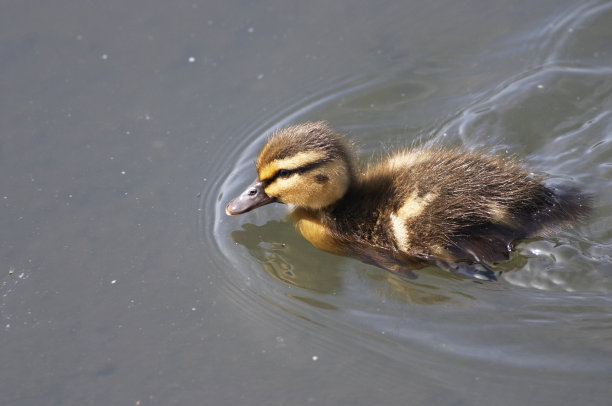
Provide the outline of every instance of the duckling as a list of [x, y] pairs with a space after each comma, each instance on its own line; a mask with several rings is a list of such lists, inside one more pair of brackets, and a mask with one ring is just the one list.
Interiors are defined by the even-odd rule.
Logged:
[[274, 202], [288, 204], [298, 232], [315, 247], [339, 255], [351, 256], [394, 272], [409, 275], [411, 270], [432, 264], [451, 271], [485, 279], [496, 279], [489, 265], [508, 258], [514, 241], [558, 231], [583, 218], [590, 209], [590, 197], [574, 188], [554, 188], [545, 185], [515, 159], [492, 154], [485, 150], [468, 150], [446, 147], [405, 149], [360, 168], [351, 142], [343, 135], [333, 130], [324, 122], [307, 122], [280, 130], [271, 136], [260, 151], [256, 163], [257, 179], [241, 194], [226, 205], [226, 213], [232, 217]]

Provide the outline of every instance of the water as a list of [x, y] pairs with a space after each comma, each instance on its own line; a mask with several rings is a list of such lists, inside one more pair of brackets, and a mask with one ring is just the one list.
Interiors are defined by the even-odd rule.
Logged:
[[[2, 13], [0, 151], [2, 222], [0, 245], [0, 341], [4, 366], [0, 373], [0, 401], [3, 405], [128, 404], [536, 404], [609, 404], [612, 376], [612, 148], [612, 2], [514, 2], [493, 6], [489, 2], [413, 4], [348, 3], [293, 5], [269, 1], [256, 3], [166, 3], [36, 6], [15, 3]], [[497, 283], [478, 284], [431, 267], [416, 272], [417, 279], [405, 280], [375, 267], [315, 250], [295, 232], [282, 205], [270, 205], [238, 217], [226, 217], [223, 205], [255, 177], [254, 160], [265, 136], [278, 127], [307, 120], [325, 120], [354, 138], [364, 158], [417, 142], [479, 146], [516, 154], [551, 183], [574, 183], [595, 196], [593, 216], [573, 229], [520, 243], [509, 261], [495, 266], [504, 274]]]

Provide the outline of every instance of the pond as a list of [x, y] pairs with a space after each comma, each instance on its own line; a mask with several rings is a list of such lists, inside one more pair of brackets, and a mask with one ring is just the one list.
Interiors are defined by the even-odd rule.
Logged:
[[[132, 404], [270, 404], [275, 405], [330, 404], [549, 405], [586, 403], [606, 406], [612, 391], [612, 2], [519, 1], [496, 4], [486, 1], [285, 3], [268, 0], [260, 2], [91, 3], [40, 5], [13, 2], [2, 12], [0, 147], [2, 222], [0, 234], [0, 338], [4, 366], [0, 373], [1, 405]], [[509, 261], [493, 265], [499, 280], [482, 284], [431, 266], [415, 271], [416, 279], [407, 279], [362, 262], [318, 251], [297, 234], [284, 206], [275, 203], [238, 217], [225, 216], [225, 204], [255, 178], [254, 161], [267, 136], [285, 125], [322, 120], [351, 137], [364, 161], [406, 146], [431, 143], [476, 147], [516, 155], [549, 184], [574, 184], [594, 196], [592, 215], [571, 229], [518, 243]]]

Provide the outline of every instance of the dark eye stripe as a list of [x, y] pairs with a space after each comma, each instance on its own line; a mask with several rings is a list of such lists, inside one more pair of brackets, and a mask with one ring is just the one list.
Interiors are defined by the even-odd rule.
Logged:
[[313, 162], [294, 169], [281, 169], [276, 172], [273, 176], [262, 181], [267, 185], [273, 182], [278, 178], [287, 178], [296, 173], [302, 174], [306, 172], [310, 171], [316, 168], [329, 161], [328, 157], [317, 161]]

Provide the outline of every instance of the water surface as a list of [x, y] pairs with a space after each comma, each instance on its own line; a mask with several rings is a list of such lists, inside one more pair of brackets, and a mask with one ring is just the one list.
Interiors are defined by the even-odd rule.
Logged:
[[[226, 2], [215, 5], [194, 2], [74, 4], [63, 0], [50, 6], [13, 2], [1, 13], [0, 78], [0, 208], [0, 341], [4, 366], [0, 373], [1, 405], [132, 404], [372, 404], [509, 405], [608, 404], [612, 393], [612, 148], [612, 2], [514, 1], [505, 3], [440, 1], [435, 3], [375, 2]], [[416, 272], [416, 280], [403, 279], [378, 268], [316, 250], [296, 234], [283, 206], [274, 204], [233, 219], [224, 215], [224, 204], [255, 177], [253, 162], [266, 136], [276, 128], [306, 120], [324, 120], [353, 137], [364, 159], [413, 143], [483, 146], [501, 153], [516, 154], [550, 183], [572, 183], [595, 195], [593, 215], [582, 224], [552, 236], [520, 242], [510, 261], [495, 266], [504, 275], [495, 283], [478, 284], [431, 267]]]

